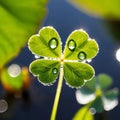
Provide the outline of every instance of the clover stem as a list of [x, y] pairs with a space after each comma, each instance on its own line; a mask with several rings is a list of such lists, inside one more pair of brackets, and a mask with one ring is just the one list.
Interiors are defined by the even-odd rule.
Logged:
[[60, 72], [58, 84], [55, 97], [53, 106], [51, 115], [51, 119], [49, 120], [55, 120], [58, 106], [60, 96], [62, 87], [63, 79], [63, 68], [61, 66], [60, 71]]

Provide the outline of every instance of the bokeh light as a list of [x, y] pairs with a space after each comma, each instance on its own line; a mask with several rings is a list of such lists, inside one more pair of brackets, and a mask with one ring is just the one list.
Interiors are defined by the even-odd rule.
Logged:
[[12, 77], [16, 77], [21, 73], [21, 69], [20, 66], [16, 64], [13, 64], [9, 66], [8, 70], [8, 74]]
[[120, 47], [116, 52], [116, 58], [120, 63]]
[[2, 113], [6, 111], [7, 111], [8, 107], [8, 103], [3, 99], [1, 99], [0, 102], [0, 113]]

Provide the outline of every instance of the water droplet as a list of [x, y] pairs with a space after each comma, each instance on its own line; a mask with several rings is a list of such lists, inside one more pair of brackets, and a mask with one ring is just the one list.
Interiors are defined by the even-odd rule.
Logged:
[[88, 63], [92, 62], [92, 59], [88, 59], [87, 61]]
[[76, 47], [76, 45], [75, 41], [71, 39], [68, 43], [68, 46], [69, 50], [74, 51]]
[[8, 70], [8, 74], [12, 77], [16, 77], [21, 73], [21, 69], [20, 66], [16, 64], [13, 64], [9, 66]]
[[34, 54], [35, 59], [39, 59], [40, 57], [40, 56], [35, 54], [35, 56]]
[[50, 39], [49, 43], [49, 47], [52, 49], [56, 49], [58, 45], [58, 40], [55, 38], [51, 38], [53, 39]]
[[57, 68], [53, 68], [52, 72], [53, 74], [57, 74], [58, 73], [58, 69]]
[[84, 52], [79, 52], [78, 57], [81, 61], [82, 60], [86, 59], [86, 53]]
[[96, 109], [94, 108], [90, 108], [89, 110], [92, 115], [95, 115], [96, 113]]
[[5, 112], [8, 108], [8, 103], [3, 99], [1, 99], [0, 102], [0, 113], [1, 113]]

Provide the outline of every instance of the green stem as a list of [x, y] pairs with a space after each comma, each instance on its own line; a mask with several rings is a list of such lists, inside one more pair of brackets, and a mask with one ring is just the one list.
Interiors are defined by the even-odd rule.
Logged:
[[56, 96], [55, 97], [53, 106], [51, 115], [51, 119], [49, 120], [55, 120], [58, 106], [60, 95], [62, 87], [63, 77], [63, 68], [60, 68], [60, 72], [58, 84], [56, 92]]

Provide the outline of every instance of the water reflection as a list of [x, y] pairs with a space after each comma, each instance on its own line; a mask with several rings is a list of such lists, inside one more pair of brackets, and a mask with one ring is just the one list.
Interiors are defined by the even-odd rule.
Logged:
[[120, 47], [116, 52], [116, 58], [120, 63]]

